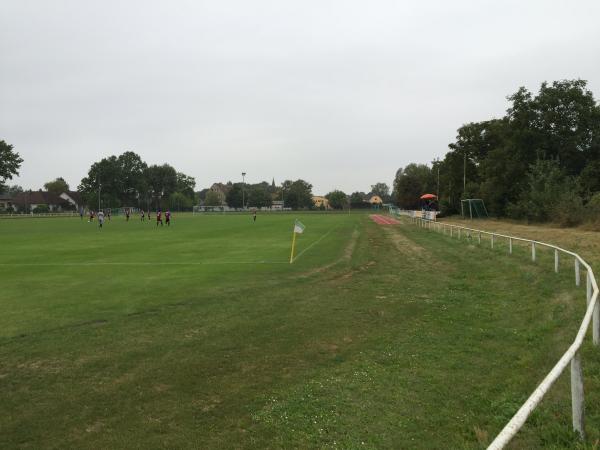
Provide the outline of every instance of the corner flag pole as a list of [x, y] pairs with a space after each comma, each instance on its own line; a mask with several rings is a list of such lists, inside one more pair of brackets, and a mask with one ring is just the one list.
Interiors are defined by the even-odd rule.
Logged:
[[294, 254], [295, 250], [296, 234], [296, 233], [295, 229], [294, 227], [293, 236], [291, 251], [290, 260], [290, 265], [293, 261]]
[[294, 257], [296, 239], [296, 235], [299, 234], [303, 233], [305, 227], [301, 222], [296, 219], [294, 224], [292, 245], [290, 259], [290, 264], [293, 263]]

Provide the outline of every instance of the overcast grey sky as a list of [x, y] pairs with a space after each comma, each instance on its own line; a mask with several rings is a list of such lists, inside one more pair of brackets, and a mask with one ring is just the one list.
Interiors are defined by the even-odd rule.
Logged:
[[523, 85], [536, 91], [542, 81], [570, 78], [585, 78], [596, 97], [600, 99], [600, 1], [309, 1], [113, 1], [1, 0], [0, 9], [0, 138], [14, 145], [25, 161], [15, 182], [37, 190], [46, 181], [62, 175], [75, 189], [93, 161], [128, 150], [138, 152], [149, 164], [167, 162], [196, 179], [198, 189], [217, 181], [238, 180], [244, 170], [249, 182], [303, 178], [313, 183], [315, 193], [323, 194], [335, 188], [366, 191], [377, 181], [391, 182], [397, 167], [442, 157], [460, 124], [501, 116], [508, 105], [504, 97]]

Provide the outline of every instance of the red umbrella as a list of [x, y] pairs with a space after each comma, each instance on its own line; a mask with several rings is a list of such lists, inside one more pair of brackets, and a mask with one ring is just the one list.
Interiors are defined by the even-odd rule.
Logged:
[[437, 196], [433, 194], [424, 194], [419, 198], [424, 200], [431, 199], [437, 199]]

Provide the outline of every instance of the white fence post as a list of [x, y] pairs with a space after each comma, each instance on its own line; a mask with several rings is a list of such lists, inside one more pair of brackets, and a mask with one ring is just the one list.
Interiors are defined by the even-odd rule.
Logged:
[[572, 421], [574, 430], [578, 432], [583, 440], [585, 438], [584, 425], [584, 398], [583, 375], [581, 361], [580, 351], [577, 351], [571, 361], [571, 384], [572, 406]]
[[592, 286], [590, 272], [586, 270], [586, 305], [589, 305], [592, 295]]
[[535, 262], [536, 260], [536, 249], [535, 242], [532, 242], [532, 248], [531, 246], [532, 252], [532, 261]]
[[575, 278], [576, 286], [580, 286], [580, 264], [578, 258], [575, 258]]
[[478, 243], [481, 244], [481, 232], [478, 232]]
[[512, 254], [513, 252], [513, 247], [512, 238], [509, 238], [509, 254]]
[[491, 247], [493, 250], [494, 246], [494, 234], [491, 234]]
[[559, 272], [559, 253], [557, 249], [555, 249], [555, 261], [554, 266], [556, 274], [557, 273]]
[[600, 300], [597, 298], [593, 314], [592, 324], [593, 334], [593, 344], [596, 346], [600, 346]]

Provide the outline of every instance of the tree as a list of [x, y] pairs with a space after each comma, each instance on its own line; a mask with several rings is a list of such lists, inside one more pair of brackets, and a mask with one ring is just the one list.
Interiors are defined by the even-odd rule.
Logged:
[[434, 182], [432, 172], [429, 166], [422, 164], [409, 164], [403, 169], [401, 168], [397, 171], [394, 183], [394, 193], [396, 198], [396, 202], [401, 208], [412, 209], [417, 209], [419, 206], [419, 200], [421, 195], [432, 190]]
[[206, 194], [204, 202], [205, 206], [221, 206], [222, 204], [221, 197], [218, 192], [212, 191], [214, 190], [209, 190]]
[[19, 185], [13, 185], [11, 186], [7, 186], [6, 189], [6, 193], [13, 197], [20, 193], [24, 192], [23, 188]]
[[181, 172], [177, 172], [176, 176], [177, 182], [177, 192], [182, 194], [189, 198], [189, 199], [193, 201], [195, 197], [194, 190], [196, 183], [194, 178], [185, 174]]
[[328, 199], [330, 207], [334, 209], [342, 209], [347, 206], [348, 202], [347, 195], [343, 192], [339, 190], [335, 190], [325, 195], [327, 196], [324, 196]]
[[258, 208], [266, 207], [270, 207], [272, 203], [272, 198], [269, 192], [270, 187], [267, 183], [266, 187], [262, 184], [252, 186], [248, 189], [247, 196], [247, 202], [248, 206]]
[[372, 194], [377, 195], [385, 202], [389, 201], [390, 188], [387, 184], [380, 182], [371, 186], [371, 190]]
[[201, 202], [203, 202], [205, 199], [206, 194], [211, 190], [209, 188], [205, 188], [198, 192], [196, 192], [197, 199]]
[[167, 163], [162, 165], [154, 165], [150, 166], [144, 171], [144, 175], [148, 188], [149, 193], [156, 207], [164, 207], [164, 200], [169, 198], [171, 194], [177, 191], [177, 173], [175, 169]]
[[285, 206], [290, 207], [295, 210], [297, 209], [310, 208], [312, 207], [312, 185], [304, 180], [300, 179], [290, 183], [288, 188], [285, 191]]
[[[459, 211], [461, 198], [475, 197], [484, 199], [489, 212], [497, 216], [512, 215], [542, 221], [557, 218], [557, 211], [565, 211], [566, 207], [549, 209], [544, 206], [553, 203], [548, 199], [560, 197], [561, 205], [576, 205], [600, 192], [600, 108], [584, 80], [563, 80], [550, 83], [544, 82], [536, 94], [522, 87], [508, 97], [509, 106], [504, 117], [481, 122], [468, 123], [458, 128], [456, 138], [442, 160], [433, 161], [433, 170], [413, 164], [399, 170], [394, 181], [394, 198], [401, 207], [418, 208], [418, 195], [427, 192], [439, 192], [441, 209], [448, 214]], [[541, 190], [537, 193], [531, 192], [534, 184]], [[563, 194], [557, 195], [556, 186], [563, 190]], [[568, 223], [569, 218], [565, 217], [562, 223]], [[555, 187], [542, 189], [541, 185]]]
[[[556, 209], [560, 205], [569, 209], [581, 202], [577, 192], [577, 185], [574, 178], [566, 175], [565, 170], [560, 168], [558, 160], [538, 160], [531, 166], [526, 179], [526, 187], [521, 194], [518, 202], [509, 206], [509, 213], [515, 218], [541, 222], [549, 220], [555, 212], [561, 213]], [[568, 199], [571, 205], [565, 205], [564, 199]]]
[[368, 204], [365, 200], [366, 194], [361, 192], [356, 191], [358, 192], [353, 192], [350, 196], [349, 203], [350, 201], [350, 206], [353, 208], [362, 208], [367, 206]]
[[59, 177], [54, 180], [48, 182], [44, 184], [44, 187], [47, 191], [57, 195], [59, 195], [69, 190], [69, 184], [61, 177]]
[[[536, 161], [554, 159], [566, 175], [576, 176], [582, 173], [582, 186], [590, 195], [600, 187], [595, 180], [597, 170], [595, 162], [600, 160], [600, 110], [584, 80], [565, 80], [542, 84], [536, 96], [523, 87], [507, 98], [511, 104], [504, 118], [467, 124], [460, 128], [455, 142], [449, 145], [450, 151], [439, 166], [440, 170], [441, 199], [453, 212], [459, 208], [460, 199], [467, 196], [476, 195], [484, 199], [491, 212], [501, 216], [507, 214], [507, 206], [516, 204], [527, 187], [528, 175]], [[463, 192], [463, 179], [466, 161], [467, 192]]]
[[5, 181], [14, 178], [12, 177], [19, 174], [19, 169], [23, 160], [18, 153], [13, 150], [13, 146], [7, 143], [3, 139], [0, 142], [0, 192], [5, 189]]
[[582, 171], [579, 178], [582, 188], [587, 195], [587, 196], [591, 196], [595, 192], [600, 192], [600, 159], [589, 162]]
[[544, 82], [531, 104], [535, 118], [532, 128], [537, 132], [537, 146], [547, 158], [558, 158], [561, 167], [567, 175], [578, 175], [591, 158], [597, 158], [599, 153], [598, 142], [593, 139], [600, 131], [600, 108], [594, 99], [592, 92], [587, 89], [587, 82], [579, 79], [555, 81], [550, 85]]
[[147, 192], [147, 184], [144, 175], [147, 165], [138, 154], [128, 151], [120, 155], [117, 159], [117, 176], [120, 178], [117, 184], [121, 192], [115, 193], [119, 198], [121, 204], [125, 206], [131, 206], [135, 204], [139, 204], [142, 196]]
[[83, 178], [78, 188], [88, 206], [95, 208], [99, 202], [98, 195], [100, 191], [100, 198], [101, 207], [117, 207], [121, 206], [122, 183], [120, 173], [120, 166], [116, 156], [111, 156], [93, 164], [88, 171], [88, 176]]
[[226, 195], [226, 202], [229, 207], [234, 208], [243, 208], [243, 201], [245, 198], [245, 193], [242, 192], [244, 188], [241, 183], [234, 183], [228, 191]]
[[171, 194], [169, 198], [169, 205], [170, 209], [179, 211], [187, 209], [187, 210], [191, 209], [194, 204], [193, 199], [179, 192], [174, 192], [176, 193]]

